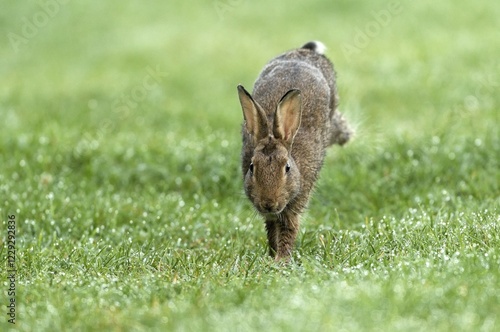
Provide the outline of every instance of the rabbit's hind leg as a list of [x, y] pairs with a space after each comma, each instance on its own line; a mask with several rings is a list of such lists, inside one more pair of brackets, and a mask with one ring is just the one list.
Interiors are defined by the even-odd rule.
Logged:
[[339, 145], [343, 145], [348, 142], [354, 133], [352, 129], [347, 122], [344, 116], [337, 110], [333, 115], [331, 120], [330, 135], [331, 133], [329, 145], [337, 144]]

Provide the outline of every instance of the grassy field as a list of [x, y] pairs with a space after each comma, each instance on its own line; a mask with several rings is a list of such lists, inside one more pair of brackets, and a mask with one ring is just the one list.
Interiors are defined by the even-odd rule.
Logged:
[[[500, 327], [500, 87], [500, 2], [452, 1], [311, 1], [307, 2], [220, 0], [197, 3], [155, 1], [145, 2], [41, 0], [4, 3], [0, 16], [0, 201], [2, 275], [0, 331], [499, 331]], [[348, 146], [331, 148], [302, 226], [292, 264], [278, 267], [268, 256], [263, 223], [243, 194], [239, 165], [241, 112], [235, 86], [240, 83], [250, 88], [263, 65], [272, 57], [312, 39], [324, 41], [337, 70], [342, 112], [357, 126], [357, 136]], [[15, 218], [15, 263], [9, 260], [8, 227]], [[9, 263], [15, 264], [15, 296], [9, 294], [12, 287]], [[15, 299], [15, 325], [8, 322], [11, 298]]]

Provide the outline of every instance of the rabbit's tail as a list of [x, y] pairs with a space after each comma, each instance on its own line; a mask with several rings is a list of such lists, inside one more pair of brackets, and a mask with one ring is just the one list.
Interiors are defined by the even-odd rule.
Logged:
[[310, 41], [302, 46], [301, 48], [308, 49], [313, 51], [319, 54], [324, 54], [326, 47], [322, 42], [318, 41]]

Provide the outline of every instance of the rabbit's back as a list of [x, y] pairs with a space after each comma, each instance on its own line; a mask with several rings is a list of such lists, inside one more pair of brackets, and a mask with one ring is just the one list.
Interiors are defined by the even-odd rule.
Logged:
[[[292, 89], [297, 89], [301, 91], [302, 99], [302, 114], [301, 125], [295, 141], [307, 140], [311, 142], [316, 149], [322, 149], [329, 145], [332, 118], [338, 103], [337, 91], [335, 81], [335, 74], [332, 63], [321, 54], [309, 49], [300, 48], [285, 53], [271, 60], [263, 69], [255, 83], [253, 94], [254, 98], [268, 113], [269, 118], [272, 119], [272, 113], [275, 109], [281, 97], [288, 91]], [[321, 144], [313, 144], [319, 140]]]
[[[316, 44], [319, 42], [309, 42], [301, 48], [296, 49], [286, 52], [270, 61], [266, 67], [262, 70], [261, 75], [265, 74], [269, 67], [271, 67], [282, 62], [291, 61], [299, 64], [307, 64], [316, 70], [311, 72], [323, 78], [326, 82], [329, 88], [329, 91], [332, 97], [330, 101], [335, 102], [330, 105], [332, 109], [336, 109], [338, 105], [338, 96], [336, 82], [336, 74], [332, 62], [327, 57], [323, 55], [324, 47], [322, 44]], [[309, 45], [313, 45], [311, 48], [307, 48]]]
[[301, 91], [302, 101], [302, 114], [300, 127], [295, 137], [291, 153], [301, 172], [303, 191], [306, 196], [313, 185], [319, 174], [326, 152], [326, 147], [330, 144], [332, 120], [334, 111], [333, 107], [337, 102], [333, 68], [329, 60], [322, 55], [309, 49], [300, 48], [283, 54], [270, 61], [264, 68], [255, 83], [253, 94], [254, 99], [260, 104], [267, 114], [270, 124], [273, 120], [273, 114], [282, 96], [291, 89], [297, 89]]

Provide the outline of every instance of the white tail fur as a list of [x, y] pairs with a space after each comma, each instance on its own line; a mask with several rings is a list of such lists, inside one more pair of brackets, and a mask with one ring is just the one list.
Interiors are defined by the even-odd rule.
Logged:
[[325, 50], [326, 52], [326, 47], [322, 42], [318, 41], [311, 41], [302, 46], [302, 48], [304, 48], [312, 50], [319, 54], [324, 54]]

